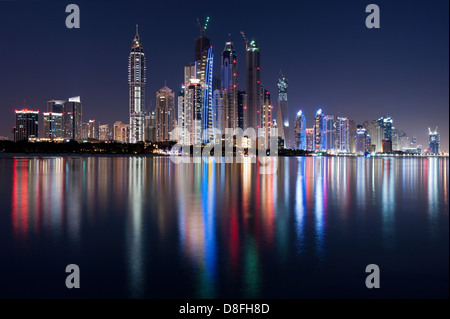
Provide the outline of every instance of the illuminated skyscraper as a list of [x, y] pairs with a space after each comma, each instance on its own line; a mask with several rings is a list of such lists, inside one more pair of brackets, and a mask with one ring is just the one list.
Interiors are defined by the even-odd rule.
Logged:
[[223, 109], [222, 100], [223, 100], [222, 96], [221, 91], [220, 89], [215, 89], [213, 93], [213, 127], [219, 130], [224, 133], [223, 128]]
[[246, 120], [248, 117], [248, 106], [247, 108], [248, 102], [247, 95], [245, 91], [240, 90], [239, 92], [238, 90], [238, 96], [237, 117], [237, 127], [242, 129], [244, 130], [247, 125], [246, 124]]
[[223, 101], [227, 103], [223, 103], [224, 120], [225, 118], [224, 128], [230, 128], [235, 129], [238, 125], [238, 69], [237, 56], [232, 42], [226, 42], [225, 47], [222, 53], [221, 74], [221, 88], [223, 96], [226, 96]]
[[98, 140], [99, 138], [99, 127], [100, 125], [98, 121], [94, 120], [89, 120], [88, 125], [88, 139], [93, 140]]
[[360, 125], [357, 126], [356, 135], [356, 153], [363, 154], [366, 152], [366, 145], [367, 133], [365, 129]]
[[102, 141], [107, 141], [111, 140], [111, 133], [110, 129], [109, 124], [99, 125], [99, 140]]
[[205, 77], [202, 96], [203, 97], [202, 114], [202, 139], [203, 143], [213, 142], [213, 120], [212, 97], [212, 90], [213, 68], [213, 57], [212, 46], [208, 50], [205, 71]]
[[307, 150], [306, 129], [306, 120], [305, 116], [301, 110], [297, 113], [297, 114], [295, 122], [295, 149], [302, 150]]
[[431, 131], [430, 127], [429, 130], [429, 152], [432, 154], [440, 154], [440, 135], [437, 130], [437, 126], [435, 130], [436, 131]]
[[314, 151], [322, 151], [326, 150], [326, 145], [325, 124], [325, 117], [322, 111], [322, 109], [319, 109], [316, 114], [315, 118], [314, 127]]
[[326, 150], [331, 150], [335, 148], [334, 134], [335, 132], [335, 120], [333, 115], [326, 115], [324, 118], [325, 124], [325, 128]]
[[59, 139], [64, 138], [64, 134], [63, 117], [64, 113], [50, 112], [44, 112], [43, 115], [44, 119], [43, 117], [44, 138], [55, 139]]
[[257, 129], [261, 127], [261, 109], [262, 105], [261, 92], [261, 81], [260, 58], [260, 53], [259, 46], [253, 38], [248, 44], [246, 42], [246, 90], [248, 101], [248, 127], [253, 127], [257, 133]]
[[[78, 97], [73, 97], [69, 98], [65, 105], [65, 109], [66, 113], [70, 113], [70, 117], [71, 119], [70, 124], [71, 128], [69, 134], [66, 134], [66, 138], [71, 139], [78, 141], [81, 141], [81, 134], [82, 112], [82, 106], [80, 96], [76, 96]], [[66, 125], [67, 127], [67, 122]]]
[[145, 142], [153, 142], [157, 140], [156, 135], [156, 115], [154, 111], [151, 112], [145, 116]]
[[278, 89], [278, 95], [277, 118], [277, 123], [279, 123], [278, 132], [279, 135], [284, 141], [285, 148], [292, 148], [291, 142], [289, 138], [289, 112], [288, 105], [287, 90], [288, 84], [287, 80], [284, 76], [279, 78], [277, 83]]
[[191, 79], [190, 84], [186, 87], [185, 96], [185, 107], [186, 117], [185, 124], [186, 130], [184, 136], [185, 139], [184, 144], [187, 145], [196, 145], [201, 144], [202, 122], [202, 101], [203, 103], [202, 94], [203, 89], [198, 79]]
[[314, 128], [307, 128], [306, 131], [306, 149], [309, 151], [314, 151]]
[[262, 105], [261, 112], [261, 137], [264, 138], [266, 148], [269, 148], [270, 128], [271, 128], [273, 123], [272, 116], [272, 112], [273, 106], [271, 102], [271, 97], [269, 91], [264, 88], [263, 89], [264, 95], [263, 101], [264, 99], [263, 107]]
[[[122, 121], [116, 121], [113, 126], [113, 135], [112, 137], [114, 141], [123, 143], [127, 143], [129, 140], [129, 124], [123, 124]], [[82, 123], [82, 132], [83, 132], [83, 128], [85, 123]], [[82, 133], [82, 137], [83, 135], [84, 133]]]
[[339, 115], [336, 119], [335, 124], [335, 135], [334, 133], [335, 150], [336, 150], [340, 152], [349, 152], [350, 143], [349, 132], [349, 122], [348, 118], [344, 117], [339, 117]]
[[38, 121], [39, 111], [35, 111], [26, 109], [16, 110], [15, 113], [14, 141], [16, 142], [24, 140], [28, 140], [29, 137], [38, 137]]
[[174, 94], [171, 89], [165, 86], [156, 93], [156, 107], [155, 111], [156, 115], [156, 123], [157, 141], [167, 141], [171, 140], [170, 134], [174, 127], [175, 116], [174, 99]]
[[138, 32], [138, 28], [136, 25], [136, 34], [133, 40], [131, 50], [129, 57], [128, 71], [129, 93], [130, 130], [130, 143], [136, 143], [144, 140], [144, 122], [145, 118], [144, 115], [146, 74], [146, 65], [144, 52], [141, 40]]

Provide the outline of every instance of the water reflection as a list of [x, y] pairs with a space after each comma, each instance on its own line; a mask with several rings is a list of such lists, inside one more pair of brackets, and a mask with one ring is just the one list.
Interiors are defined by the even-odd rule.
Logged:
[[448, 231], [448, 160], [440, 158], [338, 158], [314, 157], [282, 158], [270, 164], [277, 167], [276, 174], [260, 174], [260, 165], [247, 159], [241, 164], [216, 163], [213, 158], [206, 162], [175, 165], [167, 158], [133, 157], [15, 157], [9, 160], [4, 159], [1, 168], [7, 171], [10, 164], [11, 197], [10, 224], [13, 245], [20, 248], [50, 249], [54, 245], [82, 255], [87, 246], [81, 243], [91, 240], [100, 231], [103, 243], [116, 243], [103, 252], [105, 258], [120, 260], [125, 267], [123, 276], [128, 296], [135, 298], [159, 295], [154, 283], [171, 276], [163, 271], [182, 273], [177, 284], [185, 297], [206, 298], [229, 296], [256, 298], [264, 296], [277, 282], [267, 286], [272, 278], [282, 278], [283, 271], [299, 262], [308, 260], [315, 266], [326, 266], [327, 257], [340, 253], [358, 242], [372, 237], [378, 248], [393, 252], [401, 245], [401, 235], [404, 243], [415, 238], [407, 229], [399, 232], [405, 221], [415, 220], [415, 228], [426, 227], [431, 244]]

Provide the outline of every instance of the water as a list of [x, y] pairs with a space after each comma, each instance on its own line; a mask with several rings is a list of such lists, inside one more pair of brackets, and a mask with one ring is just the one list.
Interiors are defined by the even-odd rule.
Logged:
[[[356, 158], [318, 157], [280, 158], [272, 164], [277, 170], [276, 174], [260, 174], [258, 165], [247, 162], [240, 164], [208, 163], [176, 165], [165, 157], [16, 157], [4, 155], [0, 158], [0, 298], [314, 298], [448, 298], [449, 294], [449, 163], [447, 158]], [[65, 268], [69, 263], [80, 266], [81, 289], [67, 289]], [[380, 289], [366, 289], [367, 264], [377, 264], [380, 268]]]

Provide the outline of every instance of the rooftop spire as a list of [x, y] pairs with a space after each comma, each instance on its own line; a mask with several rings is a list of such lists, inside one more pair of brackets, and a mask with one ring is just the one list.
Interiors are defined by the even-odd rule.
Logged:
[[138, 35], [138, 24], [136, 24], [136, 35]]

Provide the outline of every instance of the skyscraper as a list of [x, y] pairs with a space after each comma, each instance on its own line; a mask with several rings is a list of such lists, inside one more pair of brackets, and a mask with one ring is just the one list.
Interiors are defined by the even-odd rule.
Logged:
[[[123, 124], [122, 121], [116, 121], [113, 126], [113, 140], [117, 142], [125, 143], [129, 141], [129, 124]], [[83, 127], [85, 123], [82, 123], [82, 127]]]
[[260, 57], [260, 53], [259, 46], [253, 38], [248, 45], [246, 42], [246, 90], [248, 102], [248, 127], [254, 128], [257, 133], [257, 129], [261, 127], [261, 109], [262, 105], [261, 94], [261, 80]]
[[314, 151], [314, 128], [307, 128], [306, 131], [306, 149], [309, 151]]
[[225, 121], [223, 125], [224, 128], [230, 128], [235, 129], [238, 125], [238, 69], [237, 56], [232, 42], [226, 42], [225, 47], [222, 53], [221, 74], [221, 86], [222, 94], [227, 96], [224, 100], [223, 109]]
[[133, 40], [129, 57], [128, 71], [129, 93], [130, 130], [130, 143], [136, 143], [144, 140], [144, 116], [145, 94], [146, 72], [146, 65], [144, 52], [141, 40], [138, 32], [138, 28], [136, 25], [136, 34]]
[[174, 93], [171, 89], [165, 86], [156, 93], [156, 111], [155, 109], [156, 117], [156, 123], [157, 141], [166, 141], [171, 140], [170, 134], [174, 127], [175, 116], [174, 101]]
[[148, 142], [153, 142], [157, 140], [156, 135], [156, 115], [154, 111], [151, 112], [145, 116], [145, 142], [150, 143]]
[[213, 54], [212, 47], [210, 47], [207, 52], [207, 55], [205, 71], [205, 77], [202, 98], [203, 96], [202, 117], [202, 140], [204, 143], [213, 142], [213, 130], [212, 132], [213, 124], [212, 93], [213, 64]]
[[322, 151], [326, 150], [326, 145], [325, 124], [325, 117], [322, 111], [322, 109], [319, 109], [316, 114], [315, 118], [314, 127], [314, 150], [317, 151]]
[[206, 77], [207, 69], [206, 71], [207, 66], [208, 52], [211, 46], [210, 44], [210, 40], [205, 36], [209, 20], [208, 16], [205, 23], [203, 26], [200, 26], [200, 37], [195, 40], [195, 46], [194, 59], [196, 66], [196, 78], [199, 79], [201, 85], [204, 85]]
[[335, 147], [334, 135], [335, 131], [335, 120], [333, 115], [327, 115], [324, 117], [325, 125], [325, 132], [326, 146], [326, 150], [333, 150]]
[[99, 138], [99, 127], [100, 125], [98, 121], [94, 120], [89, 120], [88, 125], [88, 139], [93, 140], [98, 140]]
[[382, 130], [382, 138], [385, 139], [389, 139], [392, 143], [392, 128], [393, 120], [391, 116], [386, 116], [378, 119], [377, 121]]
[[111, 133], [110, 129], [109, 124], [99, 125], [99, 140], [102, 141], [107, 141], [111, 140]]
[[16, 110], [15, 113], [14, 142], [25, 140], [27, 141], [29, 137], [38, 137], [38, 119], [39, 111], [35, 111], [26, 109]]
[[191, 79], [190, 84], [186, 87], [185, 96], [185, 106], [186, 118], [185, 123], [186, 129], [184, 138], [185, 138], [184, 145], [196, 145], [201, 144], [202, 114], [202, 85], [200, 84], [198, 79]]
[[288, 106], [287, 91], [288, 83], [286, 78], [283, 76], [279, 78], [277, 83], [278, 89], [278, 95], [277, 118], [277, 123], [279, 123], [278, 132], [279, 135], [284, 141], [285, 148], [292, 148], [291, 142], [289, 138], [289, 111]]
[[271, 97], [269, 91], [264, 88], [263, 90], [264, 94], [264, 99], [263, 97], [264, 102], [262, 107], [261, 110], [261, 126], [262, 130], [261, 131], [262, 135], [260, 136], [264, 138], [266, 148], [269, 148], [270, 128], [271, 128], [273, 123], [272, 116], [272, 112], [273, 106], [271, 102]]
[[213, 93], [213, 127], [219, 130], [223, 133], [224, 133], [223, 126], [223, 107], [222, 100], [223, 100], [221, 92], [223, 92], [219, 89], [215, 89]]
[[248, 116], [248, 107], [247, 109], [248, 101], [246, 91], [239, 90], [238, 93], [237, 114], [237, 128], [240, 128], [244, 130], [246, 126], [246, 120]]
[[306, 120], [305, 116], [301, 110], [300, 109], [296, 116], [295, 125], [295, 149], [302, 150], [307, 150], [306, 129]]
[[78, 97], [70, 97], [66, 103], [66, 112], [71, 113], [71, 134], [66, 135], [66, 138], [71, 139], [78, 141], [81, 141], [81, 134], [82, 112], [82, 106], [80, 98], [80, 96], [76, 96]]
[[177, 102], [177, 113], [178, 121], [177, 119], [178, 127], [178, 142], [182, 144], [184, 140], [185, 117], [184, 103], [185, 89], [185, 84], [183, 83], [179, 92], [178, 91]]
[[348, 118], [344, 117], [339, 117], [339, 115], [336, 119], [335, 124], [335, 132], [334, 136], [335, 144], [335, 149], [336, 151], [348, 153], [350, 148], [349, 127], [349, 122]]
[[64, 113], [50, 112], [44, 112], [43, 114], [43, 118], [44, 138], [53, 139], [60, 139], [64, 138], [64, 134], [63, 117]]
[[437, 126], [435, 130], [436, 131], [431, 131], [430, 127], [429, 130], [429, 152], [432, 154], [440, 154], [440, 135], [437, 130]]
[[362, 154], [364, 154], [366, 151], [366, 145], [367, 133], [365, 129], [360, 125], [357, 126], [356, 135], [356, 152]]

